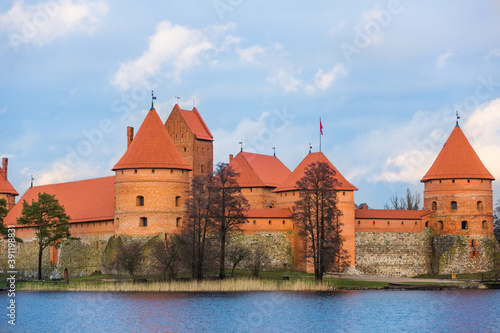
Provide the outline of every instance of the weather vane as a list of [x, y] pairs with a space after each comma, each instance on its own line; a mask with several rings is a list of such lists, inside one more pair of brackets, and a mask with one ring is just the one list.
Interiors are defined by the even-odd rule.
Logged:
[[273, 151], [273, 156], [276, 157], [276, 152], [275, 151], [276, 147], [272, 147]]
[[154, 109], [154, 100], [156, 100], [156, 96], [154, 96], [154, 92], [152, 90], [151, 94], [152, 98], [152, 104], [151, 109]]
[[240, 151], [243, 152], [243, 148], [242, 141], [239, 142], [240, 146]]
[[309, 153], [313, 152], [312, 151], [312, 145], [313, 144], [309, 143]]
[[174, 97], [177, 99], [177, 104], [179, 104], [179, 99], [180, 101], [181, 97], [177, 96]]
[[459, 113], [460, 112], [456, 111], [456, 115], [457, 119], [456, 123], [456, 127], [459, 127], [459, 120], [460, 118]]

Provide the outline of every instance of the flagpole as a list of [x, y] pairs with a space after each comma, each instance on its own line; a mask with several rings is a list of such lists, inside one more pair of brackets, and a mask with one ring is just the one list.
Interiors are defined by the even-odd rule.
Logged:
[[319, 118], [320, 122], [320, 127], [319, 140], [320, 138], [319, 143], [320, 143], [319, 148], [320, 153], [321, 151], [321, 135], [322, 137], [321, 129], [321, 125], [322, 125], [321, 121], [321, 117]]

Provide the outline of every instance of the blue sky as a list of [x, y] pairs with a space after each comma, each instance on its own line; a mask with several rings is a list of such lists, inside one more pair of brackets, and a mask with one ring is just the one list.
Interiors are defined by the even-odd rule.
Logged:
[[[157, 110], [164, 121], [180, 95], [180, 107], [191, 109], [194, 102], [214, 135], [215, 161], [227, 161], [229, 153], [237, 154], [240, 140], [246, 150], [271, 155], [273, 145], [278, 156], [292, 171], [307, 153], [310, 142], [318, 150], [319, 117], [323, 123], [322, 150], [346, 178], [360, 189], [355, 195], [356, 202], [380, 209], [394, 193], [403, 194], [406, 188], [422, 192], [420, 180], [432, 163], [455, 124], [455, 111], [459, 109], [461, 126], [486, 166], [495, 177], [500, 178], [500, 36], [498, 28], [500, 5], [497, 1], [382, 1], [374, 2], [320, 1], [310, 2], [225, 0], [128, 2], [113, 0], [6, 1], [0, 3], [0, 155], [9, 157], [9, 179], [21, 195], [26, 191], [33, 173], [37, 185], [112, 175], [111, 169], [126, 149], [126, 126], [139, 127], [151, 102], [150, 91], [155, 90]], [[500, 194], [500, 185], [494, 184], [494, 190]]]

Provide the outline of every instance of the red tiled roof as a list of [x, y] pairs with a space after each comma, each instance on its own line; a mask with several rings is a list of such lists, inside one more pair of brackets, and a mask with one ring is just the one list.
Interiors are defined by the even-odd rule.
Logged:
[[288, 178], [283, 181], [273, 192], [278, 192], [294, 190], [298, 189], [296, 183], [299, 180], [303, 177], [306, 169], [311, 163], [320, 161], [321, 162], [327, 162], [330, 166], [336, 173], [334, 177], [338, 181], [339, 185], [334, 189], [339, 190], [351, 190], [353, 191], [358, 189], [346, 180], [343, 176], [333, 165], [326, 157], [322, 152], [318, 152], [314, 153], [309, 153], [295, 169]]
[[182, 109], [176, 104], [173, 109], [178, 108], [179, 112], [184, 119], [192, 133], [194, 134], [196, 138], [202, 140], [213, 141], [213, 137], [210, 131], [196, 108], [191, 111]]
[[231, 160], [229, 164], [235, 172], [239, 173], [238, 180], [238, 184], [242, 187], [276, 187], [286, 179], [291, 173], [291, 172], [277, 157], [273, 156], [244, 152], [240, 152]]
[[65, 207], [66, 212], [70, 217], [70, 222], [101, 221], [114, 219], [115, 205], [115, 176], [63, 183], [48, 185], [36, 186], [29, 189], [12, 209], [5, 218], [5, 225], [15, 225], [18, 217], [21, 217], [22, 207], [22, 203], [24, 200], [29, 203], [38, 199], [38, 194], [44, 192], [55, 196], [59, 203]]
[[125, 153], [116, 165], [114, 166], [113, 171], [123, 169], [157, 168], [178, 169], [191, 170], [191, 168], [178, 150], [163, 124], [155, 109], [151, 109], [148, 113], [135, 137]]
[[20, 195], [19, 194], [7, 179], [6, 180], [3, 172], [0, 172], [0, 193], [5, 194], [10, 194], [16, 196]]
[[484, 165], [476, 153], [459, 126], [456, 126], [453, 130], [433, 164], [421, 181], [422, 182], [435, 179], [469, 178], [478, 179], [489, 179], [494, 180], [494, 178]]
[[292, 212], [288, 209], [270, 208], [266, 208], [262, 209], [251, 209], [247, 210], [245, 214], [249, 218], [289, 218], [292, 216]]
[[420, 219], [425, 215], [432, 211], [416, 210], [394, 210], [372, 209], [355, 209], [355, 219], [407, 219], [411, 220]]

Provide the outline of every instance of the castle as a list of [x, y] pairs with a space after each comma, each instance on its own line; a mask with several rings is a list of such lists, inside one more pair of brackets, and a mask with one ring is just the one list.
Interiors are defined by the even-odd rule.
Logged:
[[[457, 123], [434, 163], [421, 180], [424, 185], [424, 210], [389, 210], [369, 209], [367, 204], [357, 208], [354, 201], [354, 192], [359, 189], [347, 181], [322, 152], [309, 153], [292, 172], [277, 157], [240, 151], [236, 156], [229, 155], [229, 165], [239, 174], [238, 183], [251, 208], [247, 212], [247, 221], [242, 230], [244, 234], [268, 238], [275, 243], [276, 256], [273, 267], [312, 271], [311, 263], [303, 256], [304, 241], [300, 239], [292, 219], [293, 206], [300, 196], [296, 184], [310, 163], [320, 161], [328, 163], [336, 171], [338, 206], [342, 213], [341, 217], [344, 246], [349, 255], [349, 265], [366, 274], [397, 276], [412, 276], [428, 273], [462, 273], [493, 270], [498, 267], [499, 250], [493, 232], [492, 176], [482, 163]], [[19, 195], [7, 179], [8, 160], [4, 157], [0, 175], [0, 198], [6, 198], [9, 211], [4, 224], [16, 226], [16, 236], [25, 239], [18, 247], [18, 269], [28, 275], [36, 270], [34, 228], [17, 225], [16, 220], [21, 215], [22, 201], [32, 202], [41, 191], [55, 195], [71, 218], [70, 233], [79, 239], [58, 247], [52, 246], [44, 259], [44, 265], [70, 275], [88, 274], [101, 268], [101, 261], [110, 240], [119, 237], [160, 237], [181, 232], [186, 216], [186, 202], [192, 177], [213, 172], [213, 136], [196, 108], [190, 111], [182, 109], [176, 104], [164, 124], [152, 105], [135, 137], [133, 128], [127, 127], [127, 150], [113, 168], [114, 176], [32, 187], [15, 204], [15, 197]], [[4, 258], [0, 258], [0, 268], [5, 267]], [[0, 243], [4, 252], [6, 243]]]

